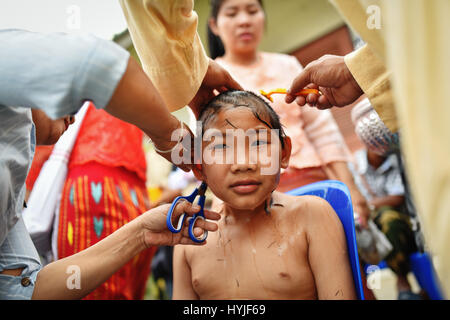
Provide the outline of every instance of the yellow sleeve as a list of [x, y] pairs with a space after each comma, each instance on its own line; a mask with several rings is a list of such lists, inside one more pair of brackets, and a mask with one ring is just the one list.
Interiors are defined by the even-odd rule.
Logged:
[[120, 0], [132, 40], [144, 70], [158, 90], [170, 111], [178, 110], [188, 104], [196, 94], [206, 73], [208, 65], [208, 59], [197, 32], [198, 17], [193, 8], [193, 0]]
[[371, 49], [367, 44], [361, 48], [345, 56], [344, 60], [346, 64], [353, 76], [367, 96], [376, 111], [384, 123], [393, 133], [397, 132], [398, 128], [397, 118], [395, 110], [394, 99], [391, 88], [390, 77], [390, 71], [386, 69], [385, 65]]

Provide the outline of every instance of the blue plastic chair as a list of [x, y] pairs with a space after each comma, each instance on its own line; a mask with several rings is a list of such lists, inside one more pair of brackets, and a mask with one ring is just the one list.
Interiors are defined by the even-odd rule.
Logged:
[[312, 195], [320, 197], [328, 201], [335, 211], [340, 219], [344, 229], [350, 261], [357, 298], [360, 300], [364, 300], [363, 286], [362, 284], [359, 259], [356, 241], [355, 229], [353, 211], [349, 189], [345, 184], [339, 181], [331, 180], [325, 180], [300, 187], [286, 192], [286, 194], [299, 196], [302, 195]]
[[445, 298], [436, 273], [434, 268], [432, 262], [431, 258], [429, 254], [425, 252], [417, 252], [410, 255], [411, 268], [416, 279], [420, 286], [428, 295], [431, 300], [445, 300]]

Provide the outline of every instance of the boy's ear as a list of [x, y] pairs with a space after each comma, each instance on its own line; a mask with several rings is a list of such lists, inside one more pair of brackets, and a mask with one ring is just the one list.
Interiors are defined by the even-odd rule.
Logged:
[[197, 180], [202, 181], [206, 180], [205, 179], [205, 177], [202, 171], [202, 169], [201, 164], [194, 164], [192, 168], [193, 173]]
[[288, 166], [292, 148], [292, 145], [290, 137], [286, 136], [284, 139], [284, 148], [282, 148], [281, 158], [280, 165], [281, 163], [281, 168], [286, 169]]

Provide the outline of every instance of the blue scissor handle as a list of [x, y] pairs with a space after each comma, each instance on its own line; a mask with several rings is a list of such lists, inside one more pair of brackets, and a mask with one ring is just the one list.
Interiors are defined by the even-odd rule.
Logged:
[[191, 195], [187, 196], [180, 196], [175, 199], [172, 204], [170, 208], [166, 219], [166, 223], [168, 228], [171, 232], [176, 233], [180, 232], [186, 218], [186, 213], [183, 213], [179, 218], [178, 222], [177, 227], [174, 227], [172, 223], [172, 215], [174, 210], [176, 206], [180, 200], [185, 200], [191, 203], [193, 203], [198, 194], [200, 193], [198, 204], [201, 208], [199, 212], [193, 215], [195, 216], [189, 218], [189, 235], [191, 239], [195, 242], [203, 242], [206, 238], [208, 233], [207, 233], [206, 229], [200, 238], [195, 237], [193, 231], [195, 223], [198, 218], [205, 220], [204, 214], [205, 194], [204, 196], [207, 186], [204, 182], [199, 187], [195, 189]]

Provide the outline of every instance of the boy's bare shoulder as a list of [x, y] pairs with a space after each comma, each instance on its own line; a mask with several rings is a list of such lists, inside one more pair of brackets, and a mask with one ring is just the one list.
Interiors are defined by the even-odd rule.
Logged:
[[321, 220], [324, 219], [329, 219], [330, 213], [332, 213], [336, 216], [335, 212], [329, 203], [321, 197], [308, 195], [302, 196], [295, 196], [289, 195], [282, 193], [277, 193], [277, 197], [284, 207], [287, 212], [285, 213], [298, 215], [298, 218], [312, 218]]

